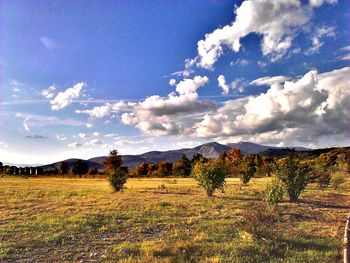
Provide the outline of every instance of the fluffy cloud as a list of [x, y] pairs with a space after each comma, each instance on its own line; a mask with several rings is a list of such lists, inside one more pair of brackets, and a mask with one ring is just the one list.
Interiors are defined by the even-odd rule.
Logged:
[[80, 110], [75, 112], [80, 113], [84, 113], [88, 114], [92, 117], [100, 118], [115, 113], [120, 113], [120, 118], [123, 123], [137, 128], [144, 133], [157, 136], [178, 134], [183, 132], [184, 128], [180, 120], [183, 115], [188, 115], [205, 112], [215, 109], [215, 103], [208, 100], [200, 100], [197, 91], [201, 87], [207, 84], [209, 81], [208, 77], [204, 76], [196, 76], [192, 79], [184, 79], [177, 84], [175, 90], [177, 91], [171, 93], [167, 96], [163, 97], [156, 95], [151, 96], [140, 102], [118, 102], [114, 104], [106, 104], [103, 106], [99, 106], [89, 110]]
[[54, 85], [51, 85], [49, 88], [45, 89], [42, 90], [41, 95], [48, 99], [52, 99], [55, 95], [55, 91], [56, 89]]
[[236, 90], [242, 93], [247, 83], [244, 83], [244, 79], [242, 78], [235, 79], [235, 80], [230, 83], [227, 83], [225, 77], [222, 75], [221, 75], [217, 78], [218, 82], [218, 86], [222, 89], [222, 94], [226, 95], [229, 94], [230, 89], [238, 89]]
[[205, 39], [201, 40], [197, 43], [198, 56], [194, 59], [190, 60], [186, 60], [186, 66], [189, 67], [195, 64], [200, 67], [208, 69], [212, 69], [214, 64], [223, 53], [225, 47], [235, 52], [239, 51], [241, 46], [240, 40], [251, 33], [255, 33], [262, 36], [261, 50], [264, 56], [268, 56], [273, 61], [280, 59], [292, 45], [292, 42], [298, 30], [309, 21], [312, 11], [312, 7], [321, 5], [325, 1], [314, 1], [309, 5], [303, 5], [299, 0], [258, 0], [260, 1], [247, 0], [235, 9], [235, 21], [230, 25], [217, 29], [211, 33], [205, 35]]
[[74, 100], [79, 98], [81, 94], [82, 89], [87, 86], [86, 85], [86, 84], [81, 82], [76, 84], [72, 87], [62, 92], [60, 92], [50, 101], [51, 107], [52, 110], [57, 111], [67, 106], [73, 102]]
[[199, 137], [212, 138], [239, 137], [258, 142], [278, 143], [282, 141], [305, 142], [315, 142], [323, 136], [328, 136], [332, 138], [346, 138], [346, 134], [350, 125], [350, 92], [348, 88], [350, 84], [350, 67], [320, 74], [314, 70], [310, 71], [301, 78], [293, 81], [287, 81], [283, 84], [279, 81], [273, 83], [268, 91], [257, 96], [251, 96], [241, 99], [226, 101], [223, 106], [214, 113], [206, 116], [195, 126], [195, 135]]
[[309, 2], [311, 6], [317, 7], [321, 6], [324, 2], [330, 3], [328, 4], [333, 4], [337, 3], [337, 0], [310, 0]]

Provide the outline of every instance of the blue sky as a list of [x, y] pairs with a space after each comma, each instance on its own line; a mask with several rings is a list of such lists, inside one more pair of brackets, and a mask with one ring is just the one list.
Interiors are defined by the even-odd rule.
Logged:
[[46, 163], [72, 157], [87, 158], [107, 154], [110, 149], [116, 148], [123, 154], [188, 147], [214, 140], [223, 143], [245, 140], [263, 144], [287, 146], [327, 147], [337, 145], [348, 145], [350, 121], [349, 66], [350, 53], [349, 32], [349, 1], [322, 0], [300, 1], [269, 0], [249, 1], [215, 1], [0, 1], [1, 86], [0, 101], [0, 161], [17, 163]]

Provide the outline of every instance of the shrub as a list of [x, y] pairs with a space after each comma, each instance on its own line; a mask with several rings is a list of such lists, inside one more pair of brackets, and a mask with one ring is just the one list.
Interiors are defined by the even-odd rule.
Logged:
[[275, 206], [280, 202], [283, 197], [284, 191], [283, 187], [279, 181], [275, 179], [274, 179], [270, 182], [272, 183], [268, 183], [263, 191], [263, 195], [266, 202], [269, 206]]
[[243, 184], [247, 184], [253, 176], [256, 171], [255, 161], [255, 157], [253, 154], [249, 154], [249, 155], [244, 157], [243, 160], [240, 165], [240, 173], [239, 177], [241, 181]]
[[212, 196], [215, 190], [219, 189], [223, 190], [225, 185], [225, 178], [227, 174], [227, 170], [221, 165], [213, 161], [204, 162], [199, 161], [195, 165], [192, 170], [192, 176], [193, 176], [195, 180], [197, 180], [199, 185], [204, 188], [205, 192], [206, 192], [207, 196]]
[[127, 169], [126, 169], [123, 167], [119, 167], [110, 172], [110, 174], [108, 178], [110, 184], [115, 191], [120, 191], [123, 189], [126, 182], [127, 176]]
[[291, 153], [288, 157], [281, 160], [276, 164], [275, 169], [275, 174], [282, 184], [284, 189], [288, 194], [290, 202], [295, 202], [298, 200], [299, 196], [306, 186], [308, 181], [308, 172], [309, 172], [307, 167], [301, 165], [300, 161], [296, 158], [295, 154]]
[[342, 171], [336, 171], [331, 174], [331, 177], [330, 182], [331, 184], [334, 189], [338, 189], [340, 186], [341, 185], [346, 182], [346, 177], [344, 172]]

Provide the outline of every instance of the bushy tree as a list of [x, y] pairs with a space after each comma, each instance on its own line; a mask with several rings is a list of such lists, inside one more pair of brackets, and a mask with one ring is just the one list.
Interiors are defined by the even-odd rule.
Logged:
[[67, 174], [69, 170], [69, 168], [68, 164], [64, 161], [63, 160], [60, 164], [59, 173], [62, 174]]
[[299, 196], [306, 186], [308, 181], [308, 174], [309, 170], [308, 167], [303, 166], [294, 153], [290, 153], [287, 157], [282, 159], [276, 163], [274, 172], [282, 184], [289, 197], [290, 202], [295, 202], [298, 200]]
[[106, 159], [104, 163], [105, 165], [105, 170], [107, 174], [109, 183], [115, 191], [119, 191], [123, 189], [127, 179], [128, 170], [127, 167], [123, 167], [122, 164], [121, 156], [119, 155], [117, 150], [112, 150]]
[[184, 153], [181, 158], [177, 161], [175, 163], [173, 169], [174, 167], [174, 174], [181, 176], [189, 176], [191, 175], [192, 165], [191, 160], [187, 158], [187, 157]]
[[196, 163], [199, 162], [207, 162], [208, 160], [208, 158], [207, 158], [201, 154], [199, 153], [197, 153], [193, 155], [191, 159], [191, 163], [192, 167], [193, 168]]
[[81, 160], [79, 159], [75, 164], [72, 170], [72, 171], [75, 175], [79, 175], [80, 176], [86, 174], [87, 174], [88, 170], [88, 168], [89, 168], [87, 163], [83, 160]]
[[110, 171], [108, 178], [108, 180], [113, 189], [117, 192], [122, 190], [127, 180], [127, 175], [128, 171], [127, 171], [126, 167], [120, 167]]
[[143, 162], [141, 163], [140, 163], [137, 167], [135, 171], [135, 175], [138, 176], [146, 176], [148, 173], [149, 168], [149, 164], [144, 162]]
[[246, 156], [243, 159], [240, 164], [240, 168], [239, 177], [241, 181], [243, 184], [247, 184], [254, 175], [255, 171], [256, 172], [255, 160], [255, 156], [254, 154], [250, 154]]
[[267, 183], [264, 190], [263, 191], [263, 195], [265, 200], [269, 206], [275, 206], [283, 199], [284, 190], [282, 185], [275, 177], [271, 182]]
[[213, 195], [214, 191], [218, 190], [219, 189], [223, 190], [225, 185], [225, 179], [227, 175], [227, 170], [221, 165], [214, 161], [200, 162], [199, 160], [194, 166], [192, 170], [192, 175], [201, 187], [203, 187], [206, 193], [209, 197]]
[[230, 149], [227, 153], [225, 160], [226, 165], [229, 173], [232, 175], [236, 176], [240, 174], [240, 166], [243, 159], [243, 156], [240, 150], [238, 149]]
[[332, 172], [330, 182], [332, 186], [334, 189], [338, 189], [340, 186], [346, 182], [346, 177], [344, 172], [339, 170], [338, 171]]
[[88, 174], [91, 175], [97, 175], [98, 173], [98, 169], [94, 167], [90, 168], [89, 167]]
[[111, 150], [109, 154], [105, 161], [104, 162], [105, 172], [108, 173], [120, 167], [121, 167], [122, 163], [122, 159], [117, 150]]

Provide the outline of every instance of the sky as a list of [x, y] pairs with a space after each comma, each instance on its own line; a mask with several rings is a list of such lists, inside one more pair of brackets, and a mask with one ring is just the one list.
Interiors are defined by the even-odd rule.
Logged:
[[350, 22], [350, 0], [258, 0], [236, 1], [217, 0], [169, 1], [114, 1], [110, 0], [92, 1], [36, 1], [0, 0], [0, 161], [7, 163], [44, 164], [73, 157], [85, 159], [108, 154], [111, 149], [116, 149], [122, 154], [137, 154], [153, 150], [166, 150], [189, 147], [212, 141], [227, 143], [246, 141], [275, 146], [301, 146], [314, 148], [349, 145], [350, 131]]

